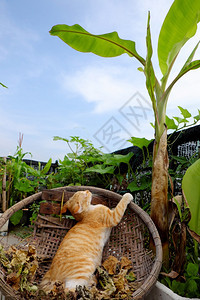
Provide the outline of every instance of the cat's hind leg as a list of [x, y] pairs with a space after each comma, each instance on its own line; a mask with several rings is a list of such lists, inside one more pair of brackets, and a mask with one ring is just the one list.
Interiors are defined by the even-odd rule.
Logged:
[[76, 279], [69, 279], [65, 281], [64, 286], [66, 290], [74, 291], [76, 288], [76, 286], [87, 286], [88, 284], [88, 280], [84, 278], [80, 278]]
[[49, 293], [54, 289], [56, 281], [51, 281], [48, 279], [43, 279], [39, 287], [40, 289], [41, 290], [42, 290], [46, 293], [48, 294]]
[[91, 287], [92, 285], [96, 285], [97, 281], [95, 276], [94, 274], [90, 276], [89, 277], [89, 278], [84, 276], [80, 276], [80, 278], [72, 279], [67, 279], [64, 284], [65, 291], [66, 290], [74, 291], [75, 290], [77, 286], [82, 286]]

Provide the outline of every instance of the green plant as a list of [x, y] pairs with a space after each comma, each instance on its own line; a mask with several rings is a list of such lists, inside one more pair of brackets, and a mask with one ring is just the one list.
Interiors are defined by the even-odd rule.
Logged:
[[145, 138], [131, 137], [130, 141], [129, 139], [128, 141], [142, 150], [143, 158], [143, 163], [144, 163], [146, 159], [144, 151], [144, 148], [147, 152], [147, 159], [149, 156], [149, 152], [148, 148], [149, 144], [153, 141], [153, 139], [149, 140]]
[[[183, 192], [189, 206], [191, 213], [191, 219], [189, 223], [189, 226], [192, 231], [199, 235], [199, 241], [200, 239], [200, 184], [199, 186], [200, 178], [200, 159], [199, 159], [189, 167], [186, 172], [183, 178], [182, 185]], [[195, 240], [195, 253], [198, 258], [198, 244]]]
[[29, 208], [32, 214], [30, 218], [31, 225], [32, 223], [33, 225], [35, 220], [36, 221], [39, 211], [40, 207], [40, 204], [43, 202], [45, 202], [45, 200], [38, 202], [33, 202], [30, 206], [30, 208]]
[[7, 190], [8, 206], [11, 206], [22, 199], [22, 198], [27, 196], [27, 193], [35, 191], [34, 190], [34, 186], [30, 180], [28, 179], [26, 175], [28, 174], [29, 167], [23, 160], [26, 155], [31, 153], [23, 153], [23, 152], [22, 148], [18, 146], [16, 152], [13, 156], [9, 156], [7, 160], [6, 170], [8, 179], [7, 182]]
[[34, 191], [37, 192], [38, 192], [41, 188], [46, 186], [46, 182], [48, 177], [47, 173], [48, 173], [51, 167], [52, 161], [51, 157], [43, 168], [41, 168], [41, 164], [42, 163], [38, 162], [38, 168], [36, 169], [32, 167], [29, 166], [28, 173], [28, 177], [32, 179], [31, 182], [31, 183], [34, 187]]
[[[0, 182], [2, 183], [3, 182], [3, 178], [5, 171], [6, 164], [3, 158], [1, 156], [0, 159]], [[2, 194], [2, 188], [3, 190], [2, 185], [2, 184], [0, 184], [0, 194]]]
[[[152, 164], [152, 157], [149, 152], [148, 148], [150, 144], [153, 140], [149, 140], [145, 138], [131, 137], [132, 138], [128, 141], [130, 142], [135, 146], [141, 149], [143, 157], [143, 161], [141, 165], [136, 169], [134, 173], [132, 173], [132, 179], [129, 183], [128, 188], [131, 192], [140, 192], [140, 195], [141, 199], [140, 204], [143, 209], [149, 208], [150, 203], [147, 203], [151, 201], [143, 201], [143, 192], [149, 193], [151, 189], [152, 183], [152, 174], [151, 170]], [[148, 196], [144, 197], [148, 199], [149, 194]]]
[[167, 103], [171, 91], [176, 82], [185, 74], [189, 71], [200, 67], [200, 60], [193, 61], [194, 55], [198, 47], [198, 43], [186, 61], [178, 74], [167, 87], [167, 82], [174, 63], [182, 47], [189, 39], [195, 35], [197, 28], [197, 24], [200, 20], [200, 1], [194, 0], [192, 4], [190, 0], [175, 0], [172, 5], [164, 21], [159, 35], [158, 44], [158, 58], [161, 71], [163, 76], [160, 82], [156, 78], [152, 62], [152, 56], [153, 52], [151, 40], [150, 23], [150, 12], [148, 16], [146, 40], [146, 46], [147, 50], [146, 59], [139, 55], [135, 48], [135, 42], [121, 39], [116, 32], [100, 35], [95, 35], [90, 33], [77, 24], [72, 26], [64, 25], [54, 25], [50, 31], [50, 35], [57, 36], [70, 46], [75, 49], [82, 52], [90, 52], [103, 57], [115, 57], [125, 53], [132, 57], [136, 58], [141, 64], [140, 71], [143, 72], [146, 78], [146, 86], [151, 100], [155, 118], [155, 138], [153, 160], [153, 166], [151, 202], [151, 216], [159, 231], [162, 240], [164, 260], [168, 266], [169, 258], [168, 228], [168, 170], [167, 135], [167, 129], [165, 124]]
[[173, 198], [170, 202], [170, 214], [169, 212], [170, 230], [169, 240], [170, 244], [170, 252], [171, 268], [170, 272], [160, 272], [160, 281], [181, 296], [194, 297], [199, 296], [198, 291], [199, 291], [198, 287], [200, 278], [199, 269], [199, 259], [194, 250], [194, 246], [195, 240], [192, 238], [195, 237], [198, 241], [199, 237], [190, 230], [188, 225], [191, 219], [190, 209], [186, 200], [180, 195]]
[[169, 174], [174, 186], [175, 185], [179, 185], [180, 187], [180, 191], [178, 192], [181, 192], [181, 188], [183, 177], [186, 171], [198, 158], [196, 155], [194, 155], [190, 158], [189, 158], [178, 156], [171, 155], [170, 157], [169, 166]]
[[52, 160], [50, 159], [42, 170], [39, 162], [38, 170], [37, 170], [30, 166], [26, 164], [23, 160], [26, 155], [31, 153], [23, 153], [23, 149], [17, 146], [17, 150], [14, 156], [9, 156], [8, 158], [6, 167], [8, 179], [7, 182], [7, 191], [9, 202], [9, 206], [12, 206], [16, 202], [20, 201], [22, 198], [26, 197], [28, 193], [37, 192], [40, 186], [45, 184], [45, 179], [50, 168]]
[[[63, 138], [59, 137], [54, 137], [54, 140], [58, 141], [62, 141], [66, 142], [71, 152], [65, 155], [64, 159], [59, 161], [59, 165], [57, 173], [52, 176], [52, 181], [54, 181], [53, 186], [62, 185], [91, 185], [98, 186], [106, 188], [112, 188], [113, 182], [117, 180], [118, 184], [122, 184], [125, 176], [130, 177], [131, 171], [129, 161], [133, 155], [131, 152], [127, 155], [109, 154], [105, 154], [99, 149], [95, 148], [91, 142], [75, 136], [68, 139]], [[120, 172], [120, 164], [127, 164], [127, 174], [122, 175]]]
[[[42, 170], [39, 162], [38, 170], [36, 170], [32, 167], [26, 164], [23, 159], [30, 152], [24, 153], [21, 147], [21, 142], [20, 144], [17, 148], [16, 152], [13, 156], [9, 156], [6, 163], [7, 185], [6, 189], [7, 191], [7, 208], [13, 205], [29, 195], [34, 192], [37, 192], [41, 187], [46, 185], [47, 174], [51, 166], [52, 159], [50, 159]], [[13, 214], [10, 220], [16, 226], [20, 221], [23, 215], [22, 209]], [[4, 168], [1, 169], [4, 170]]]
[[9, 221], [10, 219], [10, 221], [14, 226], [19, 224], [23, 216], [23, 210], [21, 209], [17, 211], [10, 217]]
[[[167, 115], [166, 118], [165, 122], [166, 124], [168, 129], [172, 129], [173, 131], [173, 133], [179, 131], [188, 127], [196, 125], [199, 122], [200, 118], [200, 111], [198, 108], [198, 113], [196, 116], [192, 117], [191, 113], [186, 109], [181, 107], [182, 106], [178, 106], [182, 116], [180, 117], [172, 116], [174, 117], [170, 118]], [[190, 121], [191, 118], [193, 118], [192, 123]]]
[[179, 278], [179, 281], [174, 279], [171, 279], [167, 277], [166, 278], [161, 280], [162, 283], [166, 285], [172, 290], [179, 295], [185, 297], [192, 298], [196, 298], [200, 296], [199, 286], [200, 282], [199, 269], [199, 265], [195, 263], [189, 262], [186, 267], [185, 270], [183, 278]]
[[95, 148], [91, 142], [76, 136], [70, 137], [70, 139], [62, 138], [57, 136], [53, 138], [56, 141], [62, 141], [66, 142], [71, 152], [65, 155], [64, 160], [59, 160], [59, 164], [58, 171], [54, 176], [54, 181], [53, 186], [71, 185], [87, 185], [91, 179], [84, 173], [88, 166], [92, 164], [93, 162], [98, 161], [101, 155], [101, 151]]
[[[130, 179], [132, 172], [130, 164], [130, 159], [132, 158], [133, 154], [134, 153], [128, 153], [127, 155], [123, 155], [111, 153], [112, 154], [104, 154], [100, 155], [97, 161], [93, 161], [93, 166], [89, 167], [85, 170], [85, 173], [92, 173], [99, 174], [101, 175], [101, 179], [104, 183], [105, 187], [117, 191], [115, 190], [120, 190], [121, 186], [121, 190], [127, 187], [127, 184]], [[126, 166], [126, 171], [123, 175], [121, 172], [121, 164], [127, 165]]]

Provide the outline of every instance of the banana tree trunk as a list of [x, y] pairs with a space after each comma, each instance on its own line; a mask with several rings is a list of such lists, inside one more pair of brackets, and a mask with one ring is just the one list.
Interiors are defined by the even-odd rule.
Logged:
[[153, 155], [153, 168], [152, 179], [151, 202], [151, 217], [155, 224], [159, 232], [161, 238], [163, 249], [163, 263], [167, 268], [169, 264], [169, 249], [168, 214], [168, 168], [169, 164], [167, 148], [167, 128], [165, 128], [159, 142], [159, 145], [156, 144], [158, 143], [155, 139]]

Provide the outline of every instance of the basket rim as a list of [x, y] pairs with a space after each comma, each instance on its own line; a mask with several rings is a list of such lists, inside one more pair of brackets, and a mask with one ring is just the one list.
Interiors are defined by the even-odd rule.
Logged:
[[[137, 214], [148, 228], [151, 234], [155, 244], [155, 259], [153, 264], [152, 269], [149, 275], [143, 283], [133, 294], [133, 299], [141, 299], [143, 296], [148, 294], [155, 284], [156, 282], [162, 266], [162, 245], [158, 231], [154, 223], [149, 215], [141, 208], [132, 201], [129, 206], [133, 212]], [[48, 190], [65, 190], [74, 192], [89, 189], [92, 193], [107, 197], [108, 198], [113, 199], [113, 198], [119, 201], [123, 196], [112, 191], [101, 188], [90, 186], [66, 186], [50, 189]], [[40, 199], [42, 194], [42, 191], [25, 198], [8, 209], [0, 216], [0, 229], [14, 213], [25, 206], [35, 201]]]

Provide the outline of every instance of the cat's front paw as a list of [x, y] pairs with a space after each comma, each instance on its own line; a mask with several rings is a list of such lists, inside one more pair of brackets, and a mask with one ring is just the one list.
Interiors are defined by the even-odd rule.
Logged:
[[123, 199], [127, 202], [128, 205], [133, 199], [133, 196], [129, 193], [127, 193], [123, 195]]

